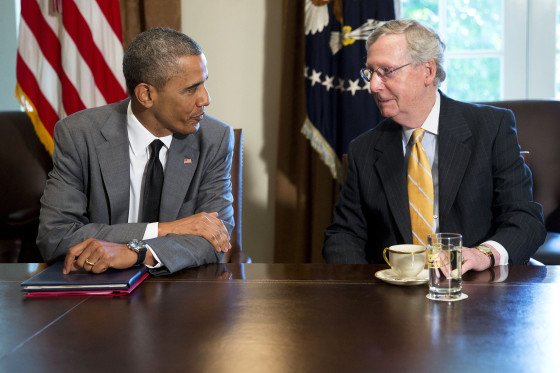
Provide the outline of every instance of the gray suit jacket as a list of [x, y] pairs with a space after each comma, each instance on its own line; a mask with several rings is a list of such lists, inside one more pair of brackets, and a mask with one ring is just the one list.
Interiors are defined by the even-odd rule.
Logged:
[[[126, 124], [128, 99], [118, 103], [82, 111], [63, 119], [55, 126], [53, 164], [41, 203], [40, 225], [37, 242], [44, 259], [48, 262], [63, 259], [69, 248], [89, 238], [93, 238], [118, 243], [126, 243], [132, 239], [143, 237], [147, 223], [128, 223], [130, 179], [129, 145]], [[160, 222], [166, 222], [189, 216], [199, 212], [218, 212], [230, 233], [233, 227], [233, 216], [230, 172], [234, 140], [232, 127], [206, 115], [200, 123], [200, 129], [193, 135], [173, 135], [166, 166], [160, 211]], [[219, 261], [221, 256], [205, 238], [192, 235], [170, 235], [146, 240], [165, 266], [155, 270], [155, 274], [171, 273], [181, 269]], [[184, 163], [187, 158], [191, 159], [192, 163]]]
[[[515, 264], [527, 263], [530, 257], [543, 242], [546, 234], [543, 221], [542, 207], [532, 199], [532, 176], [520, 153], [513, 113], [509, 110], [454, 101], [441, 93], [441, 103], [438, 142], [439, 180], [439, 223], [441, 232], [462, 233], [464, 246], [472, 247], [488, 240], [493, 240], [503, 245], [508, 252], [510, 261]], [[402, 126], [387, 118], [374, 129], [360, 136], [350, 144], [348, 154], [349, 164], [347, 180], [341, 191], [332, 224], [326, 229], [323, 255], [328, 263], [383, 263], [382, 250], [389, 245], [412, 243], [412, 236], [406, 182], [406, 168], [402, 145]]]

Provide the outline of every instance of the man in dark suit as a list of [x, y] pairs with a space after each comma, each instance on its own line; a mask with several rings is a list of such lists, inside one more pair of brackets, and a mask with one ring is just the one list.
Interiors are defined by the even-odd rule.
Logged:
[[432, 232], [462, 233], [463, 237], [463, 271], [488, 269], [491, 265], [524, 264], [543, 242], [546, 234], [543, 222], [542, 207], [532, 200], [532, 176], [520, 153], [513, 113], [508, 110], [454, 101], [437, 89], [444, 79], [443, 60], [444, 45], [435, 31], [414, 20], [395, 20], [380, 26], [369, 37], [367, 43], [368, 52], [366, 66], [362, 71], [362, 77], [369, 82], [373, 97], [385, 119], [374, 129], [360, 136], [350, 144], [348, 154], [349, 163], [347, 180], [341, 191], [333, 222], [326, 230], [323, 254], [328, 263], [383, 263], [382, 250], [391, 245], [410, 243], [426, 244], [426, 236], [413, 233], [411, 218], [414, 209], [409, 197], [407, 168], [412, 145], [410, 139], [418, 128], [423, 135], [420, 141], [429, 161], [433, 187], [428, 199], [434, 206], [423, 220]]
[[230, 172], [234, 140], [232, 128], [216, 119], [204, 116], [204, 108], [211, 103], [205, 85], [208, 75], [206, 59], [197, 43], [182, 33], [166, 28], [154, 28], [138, 35], [126, 50], [123, 61], [123, 69], [130, 97], [122, 102], [82, 111], [61, 120], [55, 127], [53, 165], [42, 199], [38, 244], [44, 259], [48, 262], [64, 259], [64, 273], [82, 268], [97, 274], [110, 268], [126, 268], [142, 263], [151, 267], [151, 272], [157, 274], [171, 273], [184, 268], [215, 262], [230, 248], [229, 235], [233, 227], [233, 216]]

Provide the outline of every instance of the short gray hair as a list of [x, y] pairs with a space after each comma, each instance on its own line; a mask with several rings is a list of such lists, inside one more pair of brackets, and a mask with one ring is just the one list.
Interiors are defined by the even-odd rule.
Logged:
[[434, 85], [440, 86], [446, 77], [446, 73], [443, 67], [444, 58], [445, 44], [434, 29], [413, 19], [400, 19], [387, 22], [375, 29], [369, 36], [366, 42], [367, 49], [381, 37], [393, 34], [405, 34], [408, 47], [408, 54], [412, 63], [416, 65], [426, 62], [433, 59], [436, 65], [436, 75], [434, 81]]
[[137, 35], [128, 47], [124, 54], [123, 63], [123, 71], [130, 97], [134, 95], [134, 90], [139, 83], [146, 83], [160, 89], [173, 77], [178, 73], [178, 67], [179, 59], [184, 56], [201, 55], [202, 51], [200, 47], [193, 39], [182, 33], [172, 29], [164, 27], [155, 27], [147, 30]]

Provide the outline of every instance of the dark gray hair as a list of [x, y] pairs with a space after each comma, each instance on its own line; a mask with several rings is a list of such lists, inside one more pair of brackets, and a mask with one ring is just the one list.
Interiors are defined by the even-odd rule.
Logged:
[[182, 33], [172, 29], [163, 27], [155, 27], [147, 30], [137, 35], [128, 47], [124, 54], [123, 63], [123, 71], [130, 97], [134, 95], [134, 90], [137, 85], [141, 83], [146, 83], [160, 89], [173, 77], [178, 73], [178, 63], [180, 58], [184, 56], [202, 55], [202, 51], [200, 47], [193, 39]]
[[387, 22], [375, 29], [369, 36], [366, 42], [367, 49], [381, 37], [392, 34], [405, 34], [408, 47], [408, 54], [412, 63], [416, 65], [426, 62], [433, 59], [436, 65], [436, 73], [434, 85], [440, 86], [447, 76], [443, 67], [445, 44], [440, 38], [436, 31], [429, 27], [413, 19], [400, 19]]

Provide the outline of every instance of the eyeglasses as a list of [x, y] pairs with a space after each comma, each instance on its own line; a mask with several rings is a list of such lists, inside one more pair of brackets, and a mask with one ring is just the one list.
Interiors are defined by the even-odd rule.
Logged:
[[383, 67], [379, 67], [376, 71], [369, 68], [363, 68], [360, 70], [360, 74], [364, 81], [370, 82], [373, 77], [374, 73], [376, 73], [382, 81], [386, 81], [392, 78], [394, 72], [411, 64], [410, 62], [406, 64], [395, 68]]

